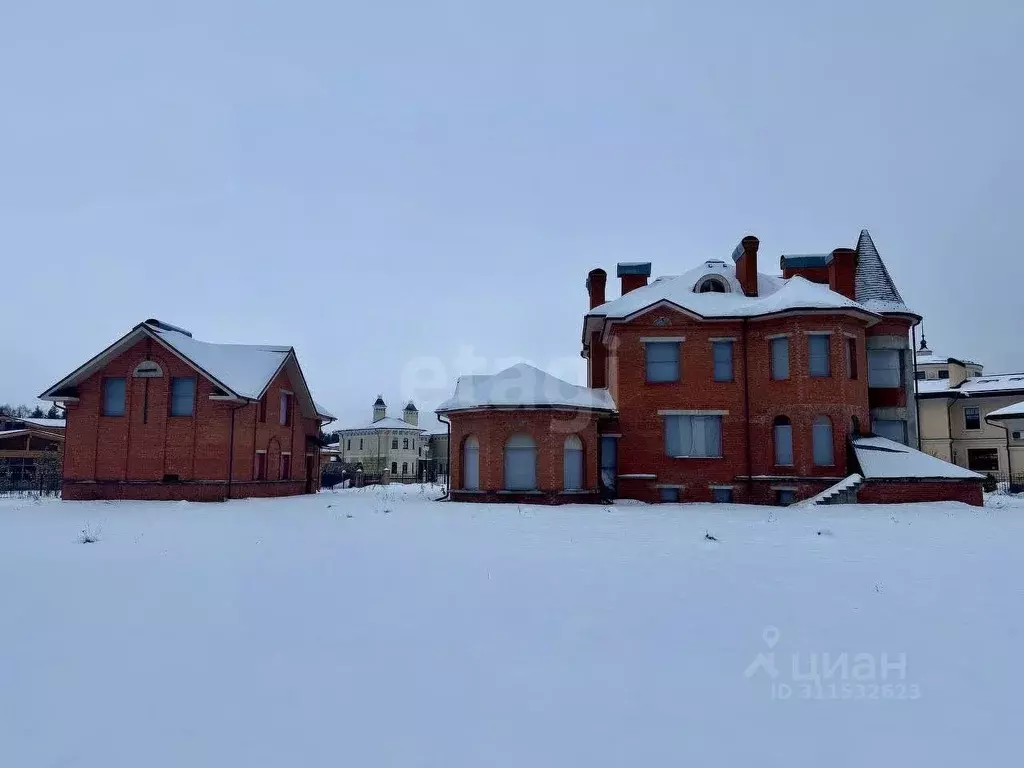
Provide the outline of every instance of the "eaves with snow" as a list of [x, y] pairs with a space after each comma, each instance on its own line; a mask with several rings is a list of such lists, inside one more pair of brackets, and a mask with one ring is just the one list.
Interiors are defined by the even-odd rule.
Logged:
[[97, 355], [42, 393], [40, 399], [54, 401], [74, 400], [76, 386], [146, 337], [151, 338], [209, 380], [223, 392], [223, 397], [243, 401], [255, 401], [261, 398], [280, 371], [286, 370], [299, 396], [298, 400], [303, 416], [328, 422], [335, 418], [313, 400], [293, 347], [284, 346], [213, 343], [197, 340], [186, 329], [148, 318]]
[[[798, 274], [788, 278], [758, 272], [756, 296], [745, 296], [737, 276], [735, 266], [723, 260], [711, 259], [680, 275], [659, 277], [652, 282], [593, 308], [587, 313], [584, 323], [584, 347], [590, 331], [596, 330], [608, 322], [625, 321], [656, 307], [673, 308], [701, 319], [750, 319], [792, 312], [840, 312], [858, 315], [872, 325], [881, 320], [882, 315], [899, 315], [919, 319], [907, 306], [898, 291], [867, 230], [862, 230], [856, 247], [857, 261], [854, 282], [855, 300], [833, 290], [828, 285], [814, 282]], [[831, 254], [813, 254], [787, 258], [800, 266], [827, 267]], [[716, 282], [715, 291], [702, 290], [710, 279]]]
[[549, 409], [561, 408], [611, 413], [616, 411], [615, 403], [607, 389], [586, 387], [573, 384], [525, 363], [520, 363], [492, 375], [465, 375], [458, 378], [453, 396], [438, 406], [437, 412], [441, 414], [470, 410]]
[[883, 437], [872, 436], [852, 438], [851, 443], [864, 479], [962, 480], [967, 479], [982, 479], [982, 475]]

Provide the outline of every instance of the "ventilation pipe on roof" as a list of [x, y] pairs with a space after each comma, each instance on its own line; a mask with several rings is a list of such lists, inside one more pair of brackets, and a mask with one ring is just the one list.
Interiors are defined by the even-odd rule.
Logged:
[[757, 257], [759, 242], [757, 237], [751, 235], [743, 238], [734, 250], [732, 257], [736, 267], [736, 277], [743, 291], [746, 296], [758, 296], [758, 282]]
[[605, 303], [606, 303], [606, 287], [607, 273], [602, 268], [596, 268], [589, 272], [586, 282], [586, 286], [589, 297], [590, 309], [593, 309]]
[[652, 270], [652, 264], [649, 262], [621, 262], [617, 264], [617, 275], [621, 281], [621, 295], [625, 295], [634, 290], [646, 286]]
[[166, 323], [154, 318], [150, 318], [145, 321], [146, 324], [165, 331], [180, 333], [188, 337], [192, 338], [192, 333], [186, 329]]

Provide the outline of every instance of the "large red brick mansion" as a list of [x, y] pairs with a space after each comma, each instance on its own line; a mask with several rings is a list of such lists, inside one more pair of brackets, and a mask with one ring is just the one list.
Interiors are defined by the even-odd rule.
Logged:
[[437, 410], [451, 421], [452, 497], [458, 499], [574, 501], [614, 496], [651, 501], [727, 501], [784, 504], [821, 494], [865, 501], [957, 500], [981, 504], [980, 476], [918, 452], [912, 333], [921, 318], [905, 305], [866, 229], [854, 248], [837, 248], [828, 253], [781, 256], [781, 277], [758, 272], [758, 238], [745, 236], [728, 260], [710, 259], [684, 274], [650, 281], [651, 263], [619, 263], [620, 297], [607, 299], [605, 270], [593, 269], [586, 280], [590, 310], [583, 317], [582, 354], [587, 361], [588, 387], [573, 386], [529, 366], [516, 366], [493, 376], [461, 376], [453, 396]]

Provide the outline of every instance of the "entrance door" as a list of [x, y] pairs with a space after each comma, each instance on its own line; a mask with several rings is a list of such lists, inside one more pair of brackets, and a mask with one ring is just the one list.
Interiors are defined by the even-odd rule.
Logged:
[[616, 493], [617, 465], [617, 438], [602, 436], [600, 440], [600, 481], [602, 494], [608, 497], [615, 497]]
[[305, 459], [306, 469], [305, 493], [310, 494], [314, 492], [314, 480], [315, 476], [314, 472], [315, 468], [314, 463], [314, 457], [311, 455], [306, 455]]

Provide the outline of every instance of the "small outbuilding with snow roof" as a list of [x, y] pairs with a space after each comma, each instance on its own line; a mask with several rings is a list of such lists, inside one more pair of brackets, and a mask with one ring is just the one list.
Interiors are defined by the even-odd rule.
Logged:
[[334, 418], [314, 402], [292, 346], [221, 344], [199, 341], [188, 331], [151, 318], [140, 324], [41, 394], [41, 399], [63, 403], [67, 413], [62, 488], [63, 499], [146, 499], [212, 501], [251, 496], [279, 496], [315, 492], [319, 486], [319, 428]]
[[451, 421], [451, 498], [458, 500], [521, 501], [531, 503], [552, 503], [596, 501], [601, 497], [599, 434], [614, 418], [615, 404], [607, 390], [576, 386], [527, 364], [519, 364], [492, 375], [460, 376], [453, 396], [437, 408], [437, 413]]

